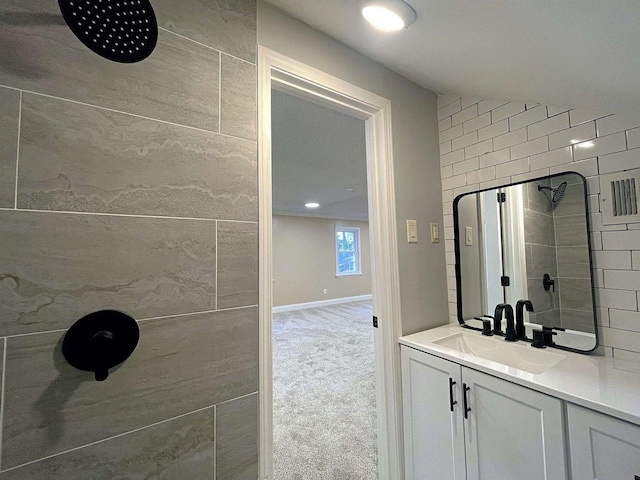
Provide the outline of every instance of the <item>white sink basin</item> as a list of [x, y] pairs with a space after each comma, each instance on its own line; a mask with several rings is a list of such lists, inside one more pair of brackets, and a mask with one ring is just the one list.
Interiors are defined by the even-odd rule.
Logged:
[[461, 332], [433, 341], [432, 343], [511, 367], [535, 374], [541, 374], [567, 357], [559, 353], [552, 352], [547, 349], [536, 349], [526, 342], [506, 342], [503, 337], [486, 337], [469, 332]]

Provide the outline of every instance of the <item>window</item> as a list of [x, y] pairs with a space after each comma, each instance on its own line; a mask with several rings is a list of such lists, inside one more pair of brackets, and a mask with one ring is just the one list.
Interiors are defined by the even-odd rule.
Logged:
[[355, 275], [361, 273], [360, 266], [360, 233], [359, 228], [348, 228], [338, 227], [336, 230], [336, 276]]

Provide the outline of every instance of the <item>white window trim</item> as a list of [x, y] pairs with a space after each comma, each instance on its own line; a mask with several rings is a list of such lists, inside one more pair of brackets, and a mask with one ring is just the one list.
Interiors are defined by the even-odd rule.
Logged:
[[[334, 230], [334, 245], [335, 257], [336, 273], [336, 277], [346, 277], [353, 276], [362, 275], [361, 252], [361, 244], [360, 229], [359, 227], [341, 226], [336, 226]], [[337, 231], [356, 231], [356, 260], [357, 262], [356, 267], [357, 267], [355, 272], [347, 272], [343, 273], [339, 272], [338, 247]]]

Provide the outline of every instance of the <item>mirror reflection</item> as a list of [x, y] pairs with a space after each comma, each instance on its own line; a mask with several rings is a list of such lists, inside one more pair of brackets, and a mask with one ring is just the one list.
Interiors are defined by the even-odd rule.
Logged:
[[578, 173], [565, 173], [505, 187], [467, 194], [457, 198], [454, 205], [456, 242], [456, 266], [458, 297], [458, 314], [460, 322], [475, 327], [483, 327], [482, 320], [493, 318], [498, 304], [510, 304], [515, 310], [519, 300], [529, 300], [533, 307], [532, 313], [523, 308], [527, 338], [532, 339], [532, 330], [546, 327], [550, 339], [558, 345], [579, 350], [590, 350], [596, 347], [595, 324], [586, 202], [586, 181]]

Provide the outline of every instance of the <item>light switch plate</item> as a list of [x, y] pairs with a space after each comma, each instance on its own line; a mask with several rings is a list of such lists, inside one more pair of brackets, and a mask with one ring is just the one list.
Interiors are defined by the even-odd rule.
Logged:
[[437, 223], [431, 223], [430, 225], [431, 239], [431, 243], [438, 243], [440, 242], [439, 229], [439, 224]]
[[468, 246], [472, 246], [473, 244], [473, 231], [472, 227], [465, 227], [465, 245]]
[[418, 243], [417, 222], [416, 220], [407, 220], [407, 242], [410, 243]]

